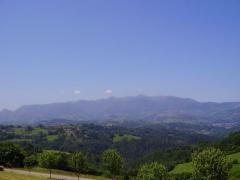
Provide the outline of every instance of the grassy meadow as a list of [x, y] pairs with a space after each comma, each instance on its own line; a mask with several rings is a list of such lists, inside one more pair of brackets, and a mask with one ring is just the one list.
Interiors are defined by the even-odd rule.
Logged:
[[36, 176], [24, 174], [22, 174], [11, 172], [1, 171], [0, 174], [0, 180], [48, 180], [48, 178]]

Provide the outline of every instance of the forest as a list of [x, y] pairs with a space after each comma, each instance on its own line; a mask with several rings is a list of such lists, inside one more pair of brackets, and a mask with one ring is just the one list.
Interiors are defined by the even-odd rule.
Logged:
[[[74, 125], [54, 126], [48, 127], [41, 125], [33, 127], [29, 126], [24, 127], [20, 126], [1, 126], [0, 131], [0, 165], [11, 168], [25, 168], [29, 170], [38, 167], [48, 169], [50, 174], [55, 169], [73, 172], [79, 177], [81, 173], [119, 179], [150, 179], [145, 175], [152, 176], [156, 170], [159, 174], [154, 175], [164, 177], [168, 179], [190, 179], [196, 176], [196, 171], [185, 172], [176, 170], [176, 168], [183, 167], [185, 163], [202, 161], [198, 159], [202, 152], [203, 159], [207, 156], [212, 156], [219, 153], [218, 157], [226, 158], [224, 173], [226, 173], [225, 180], [228, 176], [228, 173], [234, 164], [238, 164], [238, 158], [233, 158], [229, 159], [227, 155], [233, 154], [240, 151], [240, 132], [232, 133], [221, 141], [216, 137], [187, 132], [172, 130], [162, 127], [129, 128], [105, 126], [101, 126], [90, 124], [84, 124], [82, 125]], [[230, 176], [239, 178], [238, 173]], [[152, 168], [152, 173], [147, 170]]]

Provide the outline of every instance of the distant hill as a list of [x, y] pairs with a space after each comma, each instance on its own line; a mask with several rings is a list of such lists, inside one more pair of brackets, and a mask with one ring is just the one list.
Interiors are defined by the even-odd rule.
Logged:
[[54, 119], [55, 120], [60, 119], [64, 125], [63, 119], [72, 123], [76, 121], [79, 122], [112, 122], [116, 123], [133, 122], [148, 122], [155, 123], [174, 122], [197, 123], [205, 123], [216, 124], [220, 127], [222, 123], [236, 123], [240, 122], [240, 103], [236, 102], [221, 103], [209, 102], [200, 102], [190, 99], [168, 96], [152, 97], [140, 95], [140, 96], [116, 98], [117, 97], [111, 97], [106, 99], [94, 100], [82, 100], [74, 102], [58, 103], [39, 105], [32, 105], [24, 106], [14, 111], [3, 110], [0, 114], [0, 124], [34, 124], [42, 122], [42, 121], [47, 122]]
[[149, 153], [155, 152], [157, 150], [189, 145], [198, 143], [200, 141], [216, 141], [218, 138], [193, 132], [165, 128], [160, 125], [149, 127], [133, 128], [113, 127], [101, 126], [93, 124], [82, 124], [80, 125], [72, 125], [50, 126], [46, 127], [42, 126], [33, 127], [27, 126], [28, 127], [16, 126], [0, 126], [0, 141], [10, 141], [15, 142], [24, 146], [33, 145], [42, 149], [48, 149], [69, 152], [79, 152], [77, 151], [87, 152], [96, 155], [101, 155], [103, 151], [109, 148], [117, 149], [126, 159], [131, 160], [137, 159]]

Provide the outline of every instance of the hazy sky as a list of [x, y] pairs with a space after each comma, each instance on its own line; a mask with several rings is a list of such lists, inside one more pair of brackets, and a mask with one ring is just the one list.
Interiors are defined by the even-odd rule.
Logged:
[[111, 96], [124, 96], [141, 94], [152, 95], [170, 95], [193, 98], [202, 101], [240, 101], [240, 0], [234, 0], [129, 0], [49, 0], [34, 1], [18, 0], [0, 0], [0, 109], [5, 108], [12, 109], [24, 104], [31, 104], [86, 99], [93, 99]]

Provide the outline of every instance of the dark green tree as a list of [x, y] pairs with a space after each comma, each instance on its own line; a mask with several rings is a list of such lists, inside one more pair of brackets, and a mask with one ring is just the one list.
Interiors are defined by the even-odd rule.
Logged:
[[23, 166], [23, 162], [25, 157], [25, 153], [22, 148], [18, 145], [14, 143], [10, 142], [1, 142], [0, 145], [0, 164], [5, 166], [14, 167], [21, 167]]
[[57, 157], [55, 153], [53, 153], [55, 152], [45, 151], [39, 155], [39, 165], [40, 167], [45, 168], [49, 170], [49, 176], [51, 180], [52, 169], [54, 169], [56, 167]]
[[24, 167], [28, 169], [30, 171], [33, 167], [37, 165], [37, 160], [35, 155], [33, 155], [26, 157], [24, 160]]
[[86, 155], [81, 152], [76, 153], [72, 154], [72, 155], [70, 159], [70, 166], [74, 171], [76, 174], [79, 180], [80, 174], [84, 172], [85, 169], [86, 171], [87, 165], [87, 159]]
[[69, 163], [68, 165], [70, 155], [69, 153], [61, 152], [53, 152], [55, 155], [56, 159], [56, 163], [54, 168], [57, 169], [65, 170], [69, 170], [69, 165], [68, 167]]
[[231, 166], [231, 164], [228, 160], [223, 152], [218, 149], [212, 148], [208, 148], [208, 149], [198, 152], [193, 153], [192, 157], [194, 170], [194, 177], [198, 180], [227, 180], [229, 170]]
[[102, 155], [103, 166], [108, 172], [111, 176], [112, 180], [113, 179], [118, 175], [120, 174], [121, 170], [123, 167], [123, 158], [121, 156], [116, 150], [112, 149], [107, 149], [109, 150], [104, 151]]
[[138, 172], [137, 176], [137, 180], [166, 180], [167, 178], [167, 172], [166, 168], [162, 164], [155, 162], [152, 163], [143, 165]]

